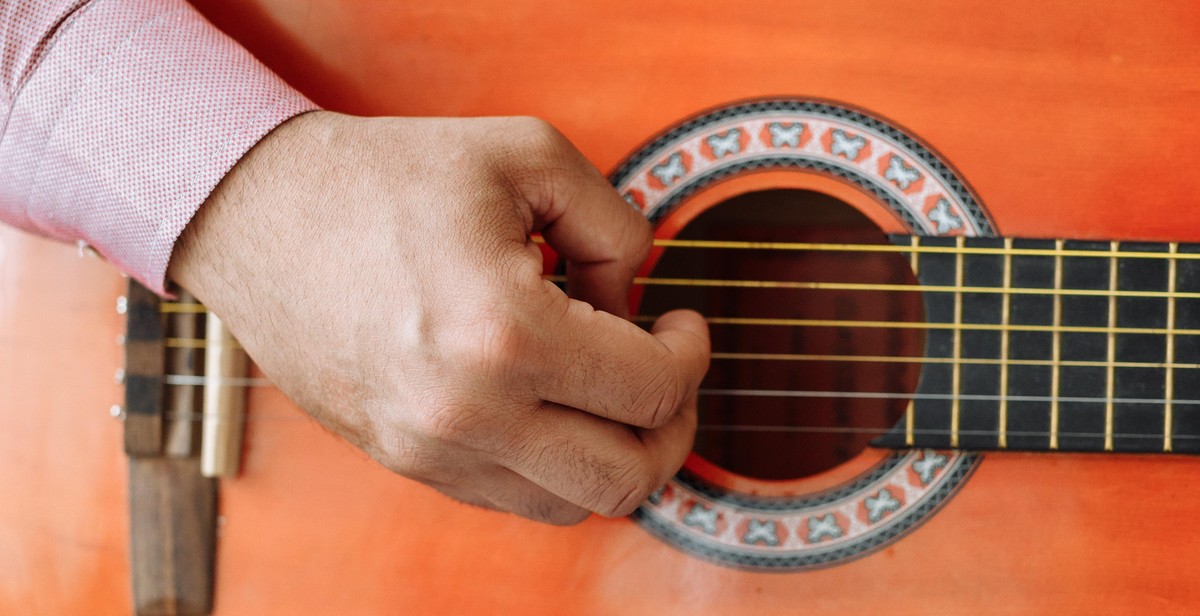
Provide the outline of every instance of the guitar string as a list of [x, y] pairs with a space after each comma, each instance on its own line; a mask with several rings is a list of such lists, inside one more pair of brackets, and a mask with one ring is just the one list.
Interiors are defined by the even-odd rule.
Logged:
[[[872, 436], [880, 436], [891, 432], [894, 428], [874, 428], [843, 426], [805, 426], [754, 424], [720, 424], [704, 423], [697, 426], [697, 431], [708, 432], [746, 432], [858, 434]], [[277, 416], [266, 416], [252, 413], [242, 418], [243, 423], [284, 422], [312, 422], [316, 420], [300, 412], [285, 417]], [[198, 422], [215, 414], [169, 411], [164, 414], [164, 420]], [[1106, 436], [1104, 432], [1070, 431], [1059, 431], [1060, 437], [1099, 438]], [[995, 431], [971, 429], [959, 429], [958, 434], [966, 436], [996, 437], [1000, 434]], [[952, 432], [946, 429], [926, 428], [914, 428], [914, 434], [933, 436], [949, 436]], [[1117, 433], [1117, 438], [1134, 438], [1156, 440], [1162, 440], [1162, 434], [1140, 433]], [[1008, 436], [1027, 437], [1049, 437], [1050, 431], [1007, 431]], [[1200, 435], [1176, 435], [1174, 440], [1200, 440]], [[231, 419], [222, 415], [222, 419]]]
[[[1153, 291], [1094, 289], [1019, 287], [993, 287], [958, 285], [932, 285], [889, 283], [853, 283], [826, 281], [800, 281], [645, 277], [635, 277], [631, 283], [635, 286], [659, 286], [713, 288], [807, 290], [869, 291], [915, 293], [966, 293], [996, 295], [1027, 295], [1057, 297], [1120, 297], [1162, 299], [1200, 299], [1200, 292], [1178, 291]], [[160, 312], [171, 314], [202, 314], [207, 312], [203, 305], [197, 303], [161, 302]], [[545, 280], [559, 284], [566, 283], [566, 277], [559, 275], [545, 275]]]
[[[958, 331], [1056, 332], [1112, 334], [1170, 334], [1176, 337], [1200, 335], [1200, 329], [1172, 329], [1165, 327], [1115, 327], [1087, 326], [968, 323], [951, 323], [912, 321], [893, 321], [814, 319], [750, 317], [705, 317], [706, 322], [713, 325], [783, 326], [802, 327], [833, 327], [875, 329], [912, 329]], [[205, 348], [205, 341], [201, 339], [182, 338], [170, 338], [167, 345], [177, 348]], [[635, 323], [653, 323], [662, 315], [636, 315], [630, 318]]]
[[[699, 393], [706, 396], [723, 395], [824, 398], [889, 399], [910, 400], [914, 399], [965, 400], [986, 400], [1040, 402], [1070, 402], [1104, 404], [1110, 406], [1115, 403], [1164, 405], [1168, 400], [1158, 399], [1124, 399], [1075, 397], [1069, 398], [1038, 396], [986, 396], [923, 394], [884, 392], [818, 392], [770, 390], [706, 390]], [[808, 361], [875, 361], [917, 363], [933, 363], [1011, 365], [1035, 365], [1059, 367], [1072, 365], [1081, 366], [1107, 367], [1108, 362], [1026, 360], [1016, 359], [1000, 360], [981, 358], [950, 358], [863, 356], [834, 356], [830, 355], [725, 353], [717, 352], [712, 355], [717, 360], [738, 359]], [[1186, 369], [1200, 367], [1194, 364], [1187, 364], [1143, 362], [1113, 362], [1114, 367], [1124, 367]], [[205, 342], [197, 339], [176, 339], [168, 342], [172, 346], [189, 346]], [[1172, 400], [1171, 403], [1183, 406], [1200, 404], [1200, 401]], [[203, 377], [192, 377], [191, 384], [206, 382]], [[173, 384], [183, 384], [180, 379], [175, 379]]]
[[[1115, 398], [1067, 396], [1044, 396], [906, 393], [886, 392], [854, 392], [751, 389], [705, 389], [698, 390], [698, 395], [705, 397], [730, 396], [765, 397], [907, 400], [958, 400], [1048, 403], [1053, 401], [1084, 404], [1110, 405], [1115, 404], [1141, 404], [1160, 405], [1169, 401], [1156, 398]], [[1022, 431], [1007, 430], [1002, 433], [997, 431], [966, 429], [929, 429], [913, 428], [913, 433], [921, 435], [970, 436], [1005, 437], [1048, 437], [1056, 435], [1060, 437], [1146, 438], [1161, 439], [1164, 435], [1120, 432]], [[831, 433], [851, 433], [882, 435], [892, 431], [891, 427], [869, 428], [841, 426], [700, 424], [698, 430], [728, 432]], [[164, 377], [164, 384], [178, 386], [204, 386], [210, 384], [236, 387], [277, 389], [269, 380], [260, 378], [216, 377], [171, 374]], [[212, 414], [166, 411], [165, 418], [172, 421], [201, 421]], [[307, 419], [303, 416], [288, 418], [256, 415], [242, 421], [266, 421]], [[1169, 402], [1175, 406], [1200, 406], [1200, 400], [1186, 400], [1176, 399]], [[1173, 440], [1200, 439], [1200, 435], [1185, 435], [1173, 434]]]
[[[708, 324], [719, 325], [787, 326], [804, 327], [835, 327], [877, 329], [914, 329], [960, 331], [1058, 332], [1112, 334], [1168, 334], [1188, 336], [1200, 335], [1200, 329], [1169, 329], [1165, 327], [1117, 327], [1050, 325], [967, 323], [953, 323], [910, 321], [888, 321], [741, 317], [706, 317]], [[637, 315], [630, 318], [637, 323], [652, 323], [661, 315]]]
[[866, 363], [944, 364], [983, 365], [1010, 366], [1014, 365], [1027, 366], [1095, 367], [1100, 368], [1111, 366], [1119, 368], [1180, 369], [1200, 369], [1200, 364], [1169, 362], [1098, 361], [1080, 360], [1058, 360], [970, 358], [907, 356], [814, 354], [768, 353], [715, 352], [710, 355], [715, 360], [801, 361], [820, 361]]
[[[1200, 260], [1200, 253], [1122, 251], [1116, 248], [1117, 242], [1113, 242], [1108, 250], [1031, 249], [1010, 247], [1009, 242], [1003, 247], [992, 248], [959, 246], [918, 246], [906, 245], [728, 241], [708, 240], [677, 240], [655, 239], [654, 246], [661, 247], [747, 250], [830, 251], [849, 253], [880, 253], [1019, 256], [1117, 258], [1164, 259], [1173, 262], [1181, 260]], [[1111, 290], [1107, 289], [1065, 289], [1014, 287], [1003, 288], [978, 286], [860, 283], [812, 281], [734, 280], [638, 277], [633, 280], [635, 285], [692, 286], [735, 288], [777, 288], [815, 290], [846, 290], [916, 292], [963, 292], [989, 294], [1069, 295], [1074, 296], [1167, 298], [1200, 299], [1200, 292]], [[162, 302], [161, 311], [171, 313], [204, 313], [204, 307], [198, 303]], [[547, 275], [546, 279], [559, 284], [567, 279], [560, 275]], [[540, 237], [535, 237], [535, 243], [543, 243]]]
[[[1113, 247], [1108, 251], [1040, 249], [964, 247], [961, 242], [954, 246], [905, 246], [764, 242], [735, 242], [676, 240], [656, 240], [654, 245], [662, 247], [762, 250], [804, 250], [875, 253], [879, 252], [1048, 256], [1115, 257], [1168, 259], [1200, 259], [1200, 254], [1121, 251]], [[960, 284], [935, 286], [791, 281], [726, 280], [637, 277], [633, 284], [650, 285], [743, 288], [780, 288], [826, 290], [861, 290], [916, 292], [963, 292], [1013, 294], [1152, 297], [1179, 298], [1200, 298], [1200, 293], [1107, 290], [967, 287]], [[1076, 332], [1197, 335], [1200, 331], [1156, 328], [1117, 328], [1046, 326], [1006, 326], [987, 324], [946, 324], [909, 322], [731, 318], [709, 318], [710, 324], [765, 325], [926, 329]], [[874, 392], [822, 392], [787, 390], [703, 390], [700, 395], [728, 395], [818, 397], [977, 400], [1090, 402], [1095, 403], [1200, 404], [1200, 400], [1130, 399], [1028, 396], [969, 395]], [[758, 359], [806, 361], [882, 361], [916, 363], [982, 363], [1006, 364], [1107, 366], [1110, 362], [1074, 362], [1031, 360], [1006, 360], [863, 356], [846, 356], [791, 354], [715, 353], [714, 359]], [[201, 313], [206, 311], [201, 304], [164, 302], [160, 310], [169, 313]], [[1196, 368], [1193, 364], [1137, 362], [1120, 362], [1121, 367]], [[171, 339], [172, 347], [202, 348], [204, 340]], [[793, 431], [811, 429], [803, 426], [775, 426], [768, 429]], [[634, 319], [640, 322], [652, 321], [655, 317], [641, 315]], [[547, 276], [550, 281], [565, 282], [565, 276]], [[252, 379], [245, 379], [244, 386], [260, 386]], [[225, 384], [238, 385], [227, 378]]]
[[[1110, 407], [1113, 403], [1133, 404], [1161, 404], [1170, 403], [1183, 406], [1200, 404], [1200, 400], [1187, 400], [1156, 398], [1109, 398], [1038, 396], [929, 394], [900, 392], [823, 392], [792, 390], [728, 390], [701, 390], [701, 395], [724, 395], [786, 397], [878, 399], [892, 399], [911, 400], [915, 399], [960, 400], [997, 400], [1002, 401], [1051, 402], [1103, 403]], [[714, 356], [719, 359], [757, 359], [822, 360], [829, 356], [792, 354], [772, 354], [718, 353]], [[873, 357], [892, 361], [919, 362], [947, 362], [956, 364], [971, 362], [972, 358], [951, 358]], [[1064, 365], [1064, 361], [1012, 360], [1007, 361], [978, 359], [977, 362], [1018, 364], [1023, 362], [1060, 367]], [[1171, 369], [1193, 367], [1185, 364], [1175, 364], [1140, 362], [1122, 362], [1137, 367], [1167, 368]], [[204, 377], [191, 377], [191, 383], [185, 383], [188, 377], [172, 375], [168, 384], [195, 384], [213, 381]], [[205, 342], [198, 339], [174, 339], [168, 342], [173, 346], [188, 346]], [[862, 361], [862, 357], [842, 356], [837, 358], [846, 361]], [[1090, 366], [1098, 365], [1107, 367], [1107, 362], [1078, 362]]]
[[[653, 242], [653, 247], [703, 249], [799, 251], [857, 253], [882, 253], [959, 254], [1031, 256], [1052, 257], [1059, 255], [1066, 257], [1076, 256], [1080, 257], [1191, 260], [1200, 260], [1200, 253], [1128, 251], [1111, 248], [1099, 250], [1039, 248], [960, 246], [952, 245], [942, 246], [918, 245], [816, 243], [810, 242], [777, 242], [664, 239], [655, 238]], [[532, 241], [537, 244], [545, 244], [541, 236], [533, 236]]]
[[[1086, 297], [1119, 297], [1200, 299], [1200, 292], [1166, 291], [1150, 291], [1066, 288], [1011, 287], [1007, 288], [959, 285], [935, 285], [887, 283], [851, 283], [824, 281], [797, 281], [677, 278], [653, 277], [635, 277], [632, 284], [636, 286], [659, 286], [758, 289], [817, 290], [870, 291], [926, 293], [968, 293], [1002, 295], [1033, 295], [1055, 297], [1073, 296]], [[566, 276], [548, 275], [543, 278], [551, 282], [566, 283]]]
[[[712, 360], [797, 361], [853, 363], [875, 363], [992, 365], [1001, 366], [1006, 365], [1060, 367], [1133, 368], [1187, 370], [1200, 368], [1200, 364], [1194, 363], [1164, 362], [1109, 361], [1071, 360], [1003, 359], [963, 357], [959, 358], [944, 357], [869, 355], [858, 355], [778, 353], [726, 352], [717, 351], [710, 354]], [[166, 338], [165, 347], [179, 349], [207, 349], [207, 340], [191, 338]]]
[[[1101, 404], [1160, 405], [1166, 403], [1167, 399], [1150, 397], [1124, 397], [1050, 396], [999, 394], [949, 394], [914, 392], [790, 390], [784, 389], [708, 388], [699, 388], [698, 395], [708, 397], [724, 396], [735, 397], [765, 397], [831, 399], [973, 401], [986, 401], [1033, 402], [1048, 403], [1053, 401], [1086, 404]], [[211, 384], [221, 386], [259, 388], [276, 388], [268, 379], [233, 377], [211, 377], [200, 375], [168, 374], [163, 377], [164, 384], [178, 386], [203, 386]], [[1200, 406], [1200, 399], [1172, 399], [1172, 404], [1178, 406]]]
[[[876, 428], [824, 426], [744, 425], [714, 424], [700, 424], [697, 429], [703, 431], [826, 433], [839, 434], [843, 433], [873, 435], [878, 436], [892, 432], [893, 428]], [[1107, 433], [1101, 432], [1073, 431], [1058, 431], [1059, 437], [1098, 438], [1105, 437]], [[1047, 431], [1011, 430], [1006, 432], [1009, 436], [1028, 437], [1048, 437], [1052, 433]], [[996, 431], [971, 429], [958, 429], [957, 434], [969, 436], [997, 437], [1000, 433]], [[1153, 440], [1161, 440], [1164, 435], [1149, 433], [1117, 433], [1116, 438], [1137, 438]], [[949, 436], [953, 431], [945, 429], [929, 429], [913, 428], [915, 434], [938, 436]], [[1175, 437], [1190, 440], [1200, 440], [1200, 435], [1186, 435]]]
[[[868, 391], [825, 391], [807, 390], [716, 388], [701, 388], [698, 394], [706, 396], [767, 397], [792, 398], [896, 400], [975, 401], [994, 401], [1051, 403], [1060, 402], [1091, 404], [1129, 404], [1160, 405], [1168, 401], [1162, 398], [1064, 396], [1058, 395], [1041, 396], [1037, 395], [941, 393]], [[1200, 405], [1200, 399], [1175, 399], [1171, 402], [1176, 405]]]

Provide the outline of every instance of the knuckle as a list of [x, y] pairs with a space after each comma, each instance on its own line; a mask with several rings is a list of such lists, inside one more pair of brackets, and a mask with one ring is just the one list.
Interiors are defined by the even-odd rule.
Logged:
[[478, 441], [489, 432], [483, 406], [465, 401], [458, 397], [447, 396], [432, 402], [419, 412], [417, 420], [417, 429], [425, 437], [435, 442], [444, 443], [470, 443]]
[[665, 363], [657, 363], [651, 369], [650, 376], [643, 381], [640, 388], [634, 392], [632, 413], [634, 422], [641, 427], [652, 428], [661, 427], [673, 418], [684, 397], [684, 393], [681, 389], [680, 382], [671, 364]]
[[469, 377], [493, 381], [510, 376], [533, 346], [534, 336], [528, 327], [521, 325], [517, 320], [503, 316], [484, 316], [473, 326], [458, 336], [452, 358], [455, 366]]
[[547, 446], [534, 431], [527, 427], [522, 426], [520, 421], [510, 427], [505, 435], [495, 440], [495, 447], [487, 453], [493, 454], [497, 459], [508, 463], [517, 464], [529, 469], [537, 476], [544, 476], [548, 474], [561, 463], [553, 449]]
[[594, 510], [601, 515], [608, 517], [619, 517], [629, 515], [647, 498], [654, 488], [654, 479], [639, 459], [610, 468], [606, 476], [597, 487], [597, 493]]
[[645, 217], [631, 210], [628, 214], [627, 223], [602, 226], [592, 230], [597, 239], [595, 249], [597, 258], [620, 264], [624, 269], [623, 274], [633, 277], [648, 257], [653, 247], [653, 228]]
[[499, 405], [480, 400], [451, 407], [447, 407], [428, 413], [423, 426], [425, 437], [445, 450], [474, 455], [481, 455], [489, 459], [510, 457], [506, 450], [511, 449], [513, 440], [508, 434], [512, 431], [505, 412], [496, 411]]
[[415, 420], [417, 430], [427, 438], [440, 442], [457, 444], [482, 452], [494, 452], [505, 447], [514, 433], [514, 423], [520, 415], [514, 413], [524, 407], [517, 398], [528, 385], [529, 359], [535, 347], [536, 333], [516, 319], [492, 315], [487, 315], [476, 320], [473, 325], [458, 328], [443, 341], [436, 368], [430, 375], [439, 384], [426, 390]]
[[534, 193], [552, 183], [554, 178], [577, 171], [580, 166], [581, 157], [567, 138], [554, 126], [543, 120], [531, 117], [509, 118], [508, 130], [496, 153], [500, 160], [506, 161], [498, 175], [507, 180], [518, 194]]

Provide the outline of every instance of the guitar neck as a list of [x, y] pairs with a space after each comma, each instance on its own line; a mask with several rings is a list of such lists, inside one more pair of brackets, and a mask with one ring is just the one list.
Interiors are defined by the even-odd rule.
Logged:
[[919, 384], [902, 422], [874, 443], [879, 446], [1089, 452], [1159, 452], [1200, 453], [1200, 382], [1192, 372], [1200, 366], [1200, 244], [894, 236], [893, 243], [913, 249], [906, 253], [923, 288], [926, 322], [926, 354]]

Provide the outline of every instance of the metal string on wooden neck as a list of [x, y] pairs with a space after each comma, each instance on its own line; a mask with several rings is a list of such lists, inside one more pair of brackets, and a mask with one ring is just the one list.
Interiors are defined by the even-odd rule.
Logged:
[[[914, 262], [919, 254], [1022, 256], [1055, 257], [1060, 266], [1062, 257], [1158, 259], [1167, 259], [1173, 271], [1178, 260], [1200, 260], [1200, 253], [1179, 253], [1173, 243], [1167, 252], [1121, 251], [1117, 242], [1110, 242], [1108, 250], [1067, 250], [1059, 240], [1053, 248], [1016, 248], [1009, 239], [1000, 247], [965, 246], [961, 241], [946, 246], [863, 244], [656, 239], [652, 244], [658, 248], [800, 251], [870, 254], [889, 253], [909, 255]], [[959, 280], [953, 285], [854, 283], [827, 281], [745, 280], [653, 277], [635, 277], [633, 285], [719, 288], [1000, 294], [1007, 298], [1014, 295], [1069, 296], [1166, 298], [1172, 306], [1175, 299], [1200, 299], [1200, 292], [1163, 291], [1137, 291], [1116, 289], [1022, 288], [1005, 284], [1001, 287], [964, 286]], [[1037, 325], [992, 324], [737, 317], [705, 317], [710, 325], [781, 327], [818, 327], [974, 331], [1127, 334], [1157, 334], [1176, 337], [1200, 335], [1200, 330], [1174, 328], [1173, 320], [1163, 328], [1144, 327]], [[782, 353], [715, 352], [710, 356], [717, 361], [818, 361], [874, 363], [1020, 365], [1061, 367], [1152, 368], [1172, 370], [1200, 368], [1200, 364], [1175, 362], [1172, 357], [1163, 362], [1053, 360]], [[1112, 404], [1137, 404], [1178, 406], [1200, 406], [1200, 400], [1180, 400], [1168, 395], [1162, 398], [1077, 397], [916, 393], [738, 389], [699, 389], [699, 396], [725, 396], [868, 399], [1030, 402]], [[701, 431], [886, 434], [891, 428], [700, 424]], [[910, 429], [917, 434], [938, 435], [1103, 437], [1106, 432], [1012, 431], [945, 429]], [[166, 375], [165, 384], [175, 386], [200, 386], [211, 384], [239, 387], [274, 387], [267, 379], [237, 379], [184, 375]], [[165, 314], [201, 314], [207, 310], [199, 303], [163, 302], [159, 309]], [[204, 339], [168, 338], [166, 347], [204, 349]], [[655, 322], [657, 315], [636, 315], [630, 320], [643, 325]], [[1162, 439], [1162, 434], [1120, 434], [1124, 437]], [[544, 278], [557, 283], [566, 283], [566, 276], [550, 275]], [[172, 417], [177, 420], [203, 418], [199, 413]], [[545, 243], [541, 236], [534, 236], [533, 243]], [[1200, 436], [1174, 435], [1176, 439]]]

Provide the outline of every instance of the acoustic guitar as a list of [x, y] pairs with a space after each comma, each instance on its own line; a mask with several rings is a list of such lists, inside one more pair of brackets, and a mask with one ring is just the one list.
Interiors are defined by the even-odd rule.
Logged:
[[[859, 614], [1195, 613], [1200, 597], [1194, 562], [1200, 546], [1200, 297], [1199, 132], [1200, 7], [1187, 3], [781, 2], [414, 3], [203, 0], [197, 7], [289, 81], [329, 108], [363, 115], [539, 115], [558, 126], [656, 226], [656, 246], [631, 299], [638, 322], [680, 305], [700, 309], [711, 321], [715, 357], [700, 394], [701, 420], [694, 453], [677, 476], [628, 519], [591, 519], [574, 528], [554, 528], [462, 505], [385, 470], [318, 426], [255, 373], [242, 380], [204, 373], [204, 308], [186, 299], [159, 302], [101, 262], [7, 228], [0, 234], [0, 612], [21, 614], [754, 613]], [[200, 477], [194, 447], [197, 400], [213, 387], [233, 388], [246, 404], [240, 473], [218, 481]]]

